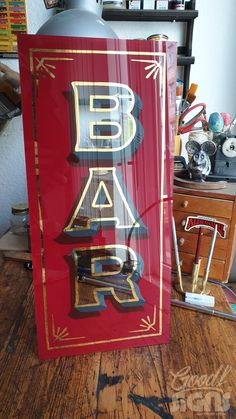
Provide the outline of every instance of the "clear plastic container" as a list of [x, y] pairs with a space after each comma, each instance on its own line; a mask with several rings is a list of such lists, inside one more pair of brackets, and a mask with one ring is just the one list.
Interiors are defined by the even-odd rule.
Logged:
[[27, 235], [28, 224], [29, 220], [29, 213], [28, 204], [22, 203], [18, 203], [20, 204], [14, 204], [12, 207], [12, 213], [10, 221], [11, 229], [12, 232], [17, 235]]

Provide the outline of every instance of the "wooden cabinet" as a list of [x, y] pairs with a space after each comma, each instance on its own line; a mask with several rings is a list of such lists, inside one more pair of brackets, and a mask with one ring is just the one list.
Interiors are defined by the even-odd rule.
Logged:
[[[230, 182], [225, 189], [213, 191], [203, 191], [191, 190], [179, 187], [174, 187], [174, 194], [173, 209], [176, 226], [180, 259], [182, 262], [182, 271], [190, 273], [192, 270], [192, 266], [195, 254], [198, 234], [198, 229], [193, 229], [187, 233], [184, 228], [186, 223], [187, 216], [193, 216], [202, 215], [208, 217], [214, 218], [226, 224], [226, 238], [224, 239], [218, 236], [215, 245], [211, 267], [210, 278], [216, 279], [223, 282], [227, 282], [229, 275], [234, 255], [235, 247], [236, 208], [236, 184]], [[204, 229], [202, 238], [200, 255], [202, 260], [200, 274], [203, 275], [207, 260], [212, 234], [210, 230]], [[173, 253], [173, 266], [175, 260]]]

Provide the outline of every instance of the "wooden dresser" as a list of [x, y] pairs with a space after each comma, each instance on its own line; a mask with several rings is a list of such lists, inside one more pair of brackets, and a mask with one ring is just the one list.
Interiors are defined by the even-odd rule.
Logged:
[[[216, 279], [227, 283], [232, 264], [235, 250], [236, 207], [236, 183], [229, 183], [226, 188], [214, 191], [206, 190], [202, 191], [192, 190], [181, 187], [174, 187], [174, 201], [173, 205], [177, 234], [180, 257], [183, 272], [192, 272], [192, 265], [195, 254], [198, 234], [198, 229], [194, 229], [189, 232], [184, 231], [187, 216], [194, 215], [201, 215], [217, 219], [227, 225], [226, 238], [224, 239], [217, 237], [213, 255], [210, 273], [210, 278]], [[212, 231], [204, 229], [204, 234], [202, 238], [200, 255], [202, 260], [201, 264], [200, 275], [203, 275], [209, 251], [210, 242], [211, 242]], [[175, 262], [175, 258], [173, 253], [173, 267]]]

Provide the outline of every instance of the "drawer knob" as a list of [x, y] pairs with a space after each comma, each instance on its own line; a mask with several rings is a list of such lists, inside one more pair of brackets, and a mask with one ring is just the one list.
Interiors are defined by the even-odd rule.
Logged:
[[181, 222], [181, 224], [184, 228], [186, 224], [186, 219], [183, 219]]
[[178, 242], [179, 246], [183, 246], [185, 241], [186, 240], [182, 237], [178, 239]]
[[183, 201], [181, 205], [182, 205], [183, 208], [186, 208], [188, 206], [189, 202], [186, 200], [184, 201]]

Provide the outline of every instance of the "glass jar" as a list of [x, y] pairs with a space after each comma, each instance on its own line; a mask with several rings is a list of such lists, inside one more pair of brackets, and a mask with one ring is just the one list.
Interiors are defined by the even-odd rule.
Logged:
[[27, 229], [28, 231], [29, 213], [28, 204], [22, 203], [18, 203], [20, 204], [14, 204], [11, 209], [12, 213], [11, 219], [10, 220], [11, 230], [14, 234], [19, 235], [26, 235], [28, 234]]
[[155, 34], [148, 36], [147, 40], [152, 41], [166, 41], [168, 40], [168, 36], [164, 34]]
[[174, 4], [174, 8], [177, 10], [184, 10], [185, 8], [185, 0], [175, 0]]
[[169, 4], [168, 0], [157, 0], [156, 3], [156, 9], [159, 10], [168, 10]]
[[123, 8], [125, 8], [126, 7], [124, 2], [122, 1], [124, 0], [116, 0], [112, 1], [108, 0], [103, 0], [103, 8], [106, 9]]

